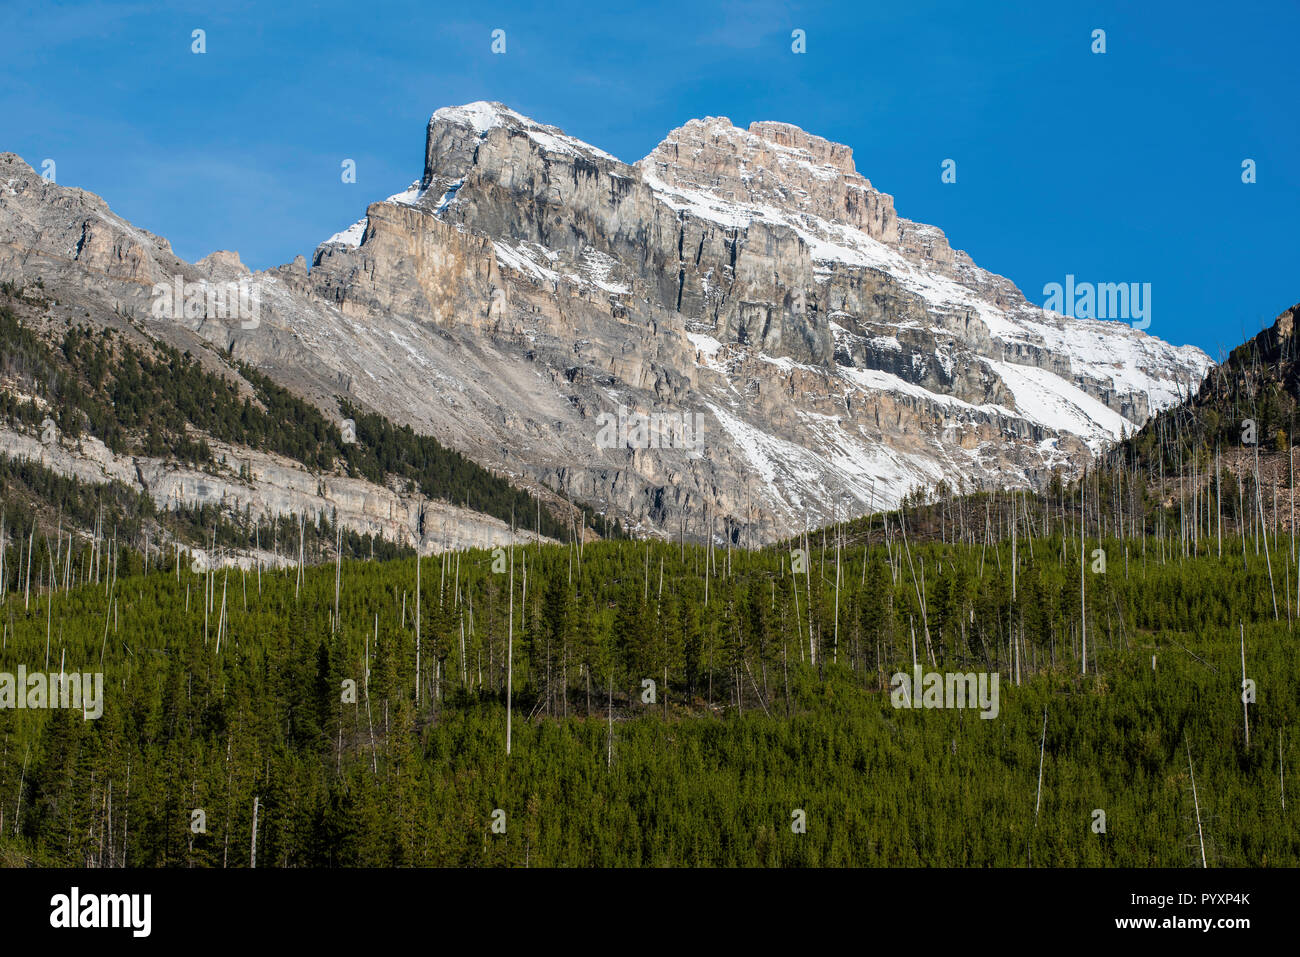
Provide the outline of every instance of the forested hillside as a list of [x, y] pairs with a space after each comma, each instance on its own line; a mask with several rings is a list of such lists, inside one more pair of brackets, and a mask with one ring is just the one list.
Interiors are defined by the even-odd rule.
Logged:
[[[84, 323], [42, 333], [30, 313], [45, 304], [5, 286], [0, 297], [0, 422], [34, 432], [49, 417], [61, 438], [73, 441], [86, 434], [99, 438], [113, 453], [162, 456], [201, 468], [215, 464], [208, 438], [283, 455], [319, 473], [362, 477], [382, 487], [397, 478], [428, 496], [471, 508], [507, 522], [517, 522], [548, 537], [567, 541], [578, 523], [611, 537], [624, 536], [620, 523], [605, 524], [588, 505], [544, 502], [433, 439], [339, 400], [340, 421], [330, 421], [320, 411], [249, 366], [222, 355], [226, 375], [208, 370], [193, 356], [159, 342], [145, 348], [117, 331]], [[354, 420], [355, 436], [344, 437], [340, 423], [344, 417]], [[221, 519], [239, 524], [239, 516], [223, 515]]]
[[[1202, 849], [1210, 866], [1300, 864], [1294, 800], [1282, 806], [1295, 764], [1298, 698], [1294, 542], [1262, 525], [1220, 540], [1089, 524], [1081, 539], [1075, 487], [1060, 510], [1002, 496], [941, 506], [933, 542], [914, 540], [921, 512], [874, 517], [875, 545], [849, 544], [849, 528], [763, 552], [633, 542], [522, 548], [380, 562], [348, 561], [305, 570], [195, 572], [165, 556], [145, 575], [130, 554], [56, 553], [51, 566], [84, 569], [71, 589], [20, 569], [23, 544], [7, 539], [0, 670], [105, 671], [103, 717], [89, 721], [70, 711], [0, 710], [0, 851], [10, 864], [248, 867], [257, 812], [257, 865], [1113, 865], [1200, 866]], [[1001, 704], [991, 720], [972, 709], [898, 709], [891, 702], [891, 675], [917, 664], [928, 671], [997, 671]], [[1242, 706], [1242, 655], [1259, 697]]]
[[1295, 323], [1300, 313], [1299, 303], [1280, 314], [1270, 326], [1231, 351], [1224, 362], [1211, 370], [1197, 391], [1181, 403], [1163, 411], [1110, 452], [1108, 458], [1138, 463], [1154, 471], [1160, 468], [1175, 475], [1179, 465], [1210, 458], [1223, 451], [1248, 446], [1264, 454], [1283, 452], [1295, 444], [1295, 415], [1300, 392], [1300, 354]]

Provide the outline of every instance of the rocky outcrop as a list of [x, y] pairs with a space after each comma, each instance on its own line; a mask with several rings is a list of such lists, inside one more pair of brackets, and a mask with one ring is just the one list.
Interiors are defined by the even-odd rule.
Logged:
[[[378, 486], [362, 479], [318, 475], [285, 458], [218, 443], [212, 446], [217, 465], [213, 471], [202, 471], [150, 456], [118, 456], [93, 437], [42, 443], [38, 437], [9, 428], [0, 428], [0, 456], [32, 462], [92, 485], [116, 481], [150, 495], [162, 508], [212, 506], [224, 513], [259, 520], [292, 514], [314, 524], [322, 517], [360, 535], [372, 535], [429, 553], [472, 547], [488, 548], [512, 542], [510, 527], [500, 520], [411, 492]], [[516, 543], [537, 540], [534, 534], [519, 529], [512, 538]]]

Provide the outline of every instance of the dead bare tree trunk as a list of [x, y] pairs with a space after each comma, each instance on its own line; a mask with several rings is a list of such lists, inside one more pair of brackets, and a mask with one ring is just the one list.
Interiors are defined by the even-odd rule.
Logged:
[[258, 815], [260, 799], [255, 796], [253, 812], [251, 848], [250, 855], [250, 868], [255, 869], [256, 865]]
[[1242, 688], [1243, 715], [1245, 746], [1248, 750], [1250, 743], [1250, 739], [1248, 715], [1248, 705], [1246, 688], [1247, 684], [1244, 639], [1244, 621], [1240, 623], [1241, 635]]
[[1191, 759], [1189, 742], [1185, 741], [1189, 763], [1189, 775], [1193, 796], [1198, 838], [1203, 868], [1209, 868], [1206, 859], [1203, 833], [1199, 809], [1199, 803], [1194, 778], [1194, 772]]

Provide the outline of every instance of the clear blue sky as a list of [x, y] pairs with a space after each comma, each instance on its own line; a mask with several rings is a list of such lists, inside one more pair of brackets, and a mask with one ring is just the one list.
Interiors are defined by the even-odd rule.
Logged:
[[[853, 148], [859, 171], [895, 198], [900, 215], [939, 226], [981, 265], [1009, 277], [1040, 304], [1043, 286], [1073, 273], [1080, 281], [1152, 283], [1151, 334], [1218, 354], [1300, 299], [1297, 228], [1300, 218], [1300, 5], [1293, 1], [1206, 3], [935, 2], [924, 0], [830, 4], [670, 2], [648, 5], [593, 3], [279, 2], [4, 2], [0, 7], [0, 149], [15, 151], [35, 167], [52, 157], [60, 183], [92, 190], [132, 221], [168, 238], [191, 261], [217, 248], [237, 249], [254, 269], [284, 263], [360, 217], [366, 204], [400, 190], [421, 174], [425, 123], [438, 106], [496, 99], [632, 162], [692, 116], [726, 115], [740, 126], [761, 118], [787, 121]], [[340, 162], [357, 161], [357, 184], [341, 183]], [[207, 53], [191, 54], [191, 30], [205, 29]], [[940, 183], [941, 162], [957, 161], [957, 183]], [[1258, 183], [1241, 183], [1241, 162], [1256, 160]], [[506, 54], [491, 53], [491, 31], [506, 30]], [[1091, 53], [1093, 29], [1105, 29], [1107, 53]], [[805, 30], [807, 53], [791, 52], [793, 29]]]

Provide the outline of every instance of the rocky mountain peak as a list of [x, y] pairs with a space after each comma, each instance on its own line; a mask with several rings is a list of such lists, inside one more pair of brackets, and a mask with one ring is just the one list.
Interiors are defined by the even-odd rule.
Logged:
[[854, 165], [852, 149], [846, 145], [835, 143], [822, 137], [811, 134], [792, 124], [776, 121], [757, 121], [750, 124], [749, 132], [782, 147], [811, 155], [819, 164], [831, 166], [848, 176], [857, 173]]
[[898, 220], [891, 196], [877, 190], [855, 170], [851, 148], [809, 133], [791, 124], [770, 121], [754, 122], [744, 131], [722, 116], [690, 121], [669, 134], [648, 156], [637, 164], [652, 185], [702, 192], [714, 199], [758, 209], [770, 208], [807, 214], [860, 230], [879, 242], [898, 242]]
[[250, 270], [242, 261], [238, 252], [231, 250], [216, 250], [197, 261], [195, 265], [215, 278], [237, 278], [250, 275]]
[[425, 168], [420, 185], [426, 191], [439, 180], [445, 180], [450, 172], [464, 170], [479, 163], [478, 154], [483, 145], [512, 165], [521, 165], [530, 153], [595, 162], [620, 163], [615, 157], [565, 133], [557, 127], [539, 123], [498, 102], [478, 101], [464, 105], [440, 108], [432, 114], [427, 128]]
[[657, 156], [661, 160], [672, 155], [676, 163], [684, 167], [695, 165], [690, 154], [683, 154], [680, 147], [684, 146], [696, 156], [709, 151], [732, 156], [737, 164], [755, 165], [772, 155], [772, 146], [789, 155], [788, 159], [815, 167], [825, 167], [847, 176], [857, 175], [851, 148], [810, 133], [792, 124], [774, 121], [755, 121], [745, 130], [736, 127], [728, 117], [709, 117], [691, 120], [668, 134], [647, 159]]

